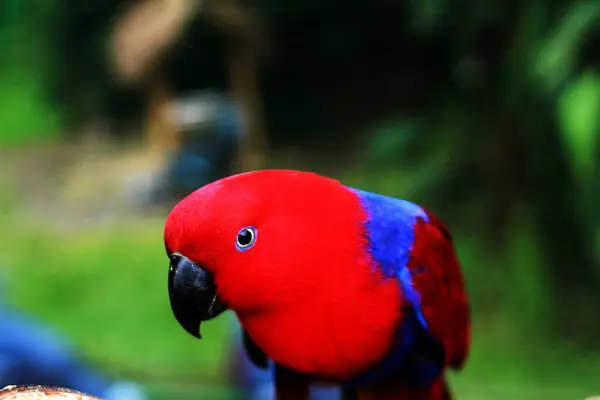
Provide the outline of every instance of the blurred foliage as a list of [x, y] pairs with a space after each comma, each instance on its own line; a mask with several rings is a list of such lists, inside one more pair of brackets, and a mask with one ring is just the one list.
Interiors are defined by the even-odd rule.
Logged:
[[[485, 349], [475, 365], [483, 369], [490, 354], [504, 351], [504, 339], [494, 336], [502, 325], [514, 331], [524, 357], [537, 360], [550, 346], [542, 339], [547, 336], [563, 344], [596, 345], [600, 323], [595, 317], [600, 299], [600, 198], [598, 110], [600, 103], [600, 0], [489, 0], [376, 0], [369, 2], [324, 0], [291, 2], [257, 0], [243, 3], [257, 11], [270, 39], [261, 72], [268, 136], [273, 148], [303, 150], [304, 168], [332, 174], [352, 185], [417, 201], [438, 213], [451, 227], [466, 271], [476, 319]], [[5, 0], [0, 8], [0, 42], [6, 45], [0, 59], [1, 142], [24, 138], [23, 132], [45, 135], [69, 124], [84, 122], [98, 114], [115, 122], [141, 118], [145, 108], [143, 91], [120, 88], [112, 79], [107, 64], [107, 38], [116, 15], [132, 0], [49, 0], [43, 4], [27, 0]], [[157, 243], [132, 235], [128, 237], [90, 239], [78, 250], [34, 237], [15, 239], [38, 243], [44, 257], [62, 266], [83, 260], [108, 283], [98, 286], [90, 305], [104, 318], [114, 312], [136, 332], [152, 325], [150, 314], [128, 315], [116, 300], [111, 306], [99, 302], [114, 287], [125, 289], [112, 270], [103, 275], [104, 266], [129, 255], [126, 246], [148, 250], [147, 260], [138, 260], [127, 279], [153, 263]], [[162, 69], [177, 92], [209, 88], [226, 88], [226, 45], [221, 30], [200, 14], [175, 46]], [[186, 349], [147, 349], [153, 340], [149, 335], [129, 338], [139, 347], [119, 350], [116, 338], [108, 354], [123, 354], [123, 358], [146, 352], [149, 363], [159, 359], [166, 364], [179, 362]], [[36, 287], [32, 299], [25, 288], [20, 301], [33, 309], [42, 298], [59, 295], [50, 288]], [[130, 303], [143, 310], [149, 289], [161, 282], [147, 281], [147, 288], [136, 287]], [[87, 350], [101, 359], [105, 352], [67, 320]], [[35, 258], [24, 249], [19, 262], [34, 266]], [[51, 273], [34, 270], [30, 280], [51, 279]], [[50, 305], [41, 311], [47, 318], [61, 318]], [[521, 379], [507, 361], [507, 380]], [[544, 354], [559, 366], [567, 364], [557, 355]], [[166, 321], [158, 336], [178, 327]], [[521, 349], [538, 344], [540, 353]], [[77, 283], [92, 281], [88, 275], [76, 278]], [[579, 391], [559, 398], [584, 397]], [[28, 286], [27, 269], [20, 287]], [[77, 294], [67, 284], [64, 293]], [[309, 158], [316, 148], [319, 160]], [[276, 165], [290, 167], [291, 159]], [[540, 383], [550, 380], [540, 372]]]

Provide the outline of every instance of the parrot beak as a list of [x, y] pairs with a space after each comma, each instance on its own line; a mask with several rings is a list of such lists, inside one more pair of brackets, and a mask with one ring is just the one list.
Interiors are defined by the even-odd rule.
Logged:
[[185, 330], [196, 338], [201, 338], [200, 329], [201, 322], [214, 318], [226, 310], [224, 304], [220, 302], [214, 277], [208, 270], [194, 263], [189, 259], [178, 253], [171, 254], [168, 282], [168, 287], [171, 307], [176, 319]]

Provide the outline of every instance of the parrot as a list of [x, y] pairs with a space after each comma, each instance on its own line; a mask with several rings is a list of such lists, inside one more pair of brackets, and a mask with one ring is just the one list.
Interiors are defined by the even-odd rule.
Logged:
[[274, 367], [275, 398], [279, 400], [308, 400], [311, 385], [326, 384], [340, 387], [343, 400], [445, 400], [454, 398], [446, 379], [447, 370], [460, 370], [465, 366], [471, 343], [470, 304], [461, 268], [449, 230], [433, 212], [409, 201], [348, 186], [338, 180], [312, 172], [281, 169], [264, 169], [231, 175], [201, 187], [179, 201], [168, 214], [164, 227], [164, 244], [169, 261], [168, 290], [171, 309], [178, 324], [192, 336], [202, 339], [200, 325], [229, 310], [234, 312], [243, 330], [242, 341], [249, 359], [260, 368]]

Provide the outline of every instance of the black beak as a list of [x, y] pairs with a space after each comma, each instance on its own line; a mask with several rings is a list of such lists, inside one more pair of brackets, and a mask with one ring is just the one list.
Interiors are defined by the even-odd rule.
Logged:
[[208, 270], [199, 266], [177, 252], [170, 257], [171, 261], [169, 270], [168, 287], [171, 307], [175, 317], [186, 331], [195, 337], [200, 338], [200, 325], [202, 321], [210, 320], [225, 311], [226, 307], [220, 302], [214, 277]]

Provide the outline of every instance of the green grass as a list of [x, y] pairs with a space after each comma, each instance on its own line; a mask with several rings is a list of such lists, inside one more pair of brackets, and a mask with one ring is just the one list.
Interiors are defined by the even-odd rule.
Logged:
[[[186, 334], [173, 318], [169, 307], [166, 289], [167, 258], [164, 253], [162, 239], [163, 217], [121, 221], [82, 227], [56, 228], [17, 211], [0, 216], [0, 261], [9, 277], [8, 294], [15, 303], [50, 324], [73, 340], [91, 360], [105, 368], [149, 383], [150, 390], [156, 399], [235, 398], [238, 393], [227, 387], [227, 378], [223, 370], [230, 345], [231, 321], [227, 318], [220, 318], [204, 325], [204, 340], [198, 341]], [[543, 341], [545, 334], [541, 330], [534, 335], [520, 333], [516, 322], [523, 318], [510, 318], [511, 307], [493, 314], [476, 307], [474, 346], [468, 366], [461, 374], [451, 374], [451, 381], [459, 399], [545, 399], [582, 399], [593, 394], [600, 394], [599, 357], [578, 355], [562, 345]], [[460, 250], [471, 287], [495, 286], [486, 280], [490, 275], [474, 266], [481, 265], [476, 251], [465, 248]], [[458, 237], [457, 243], [469, 243]]]
[[197, 341], [182, 330], [174, 319], [170, 310], [166, 288], [166, 277], [168, 262], [163, 249], [161, 220], [137, 221], [123, 221], [116, 225], [69, 231], [58, 231], [23, 217], [13, 215], [0, 221], [0, 240], [3, 249], [0, 262], [8, 269], [8, 294], [15, 304], [38, 316], [74, 340], [92, 360], [115, 372], [127, 373], [151, 382], [181, 381], [186, 382], [203, 381], [216, 382], [222, 374], [219, 370], [227, 350], [230, 325], [228, 318], [222, 318], [205, 324], [203, 341]]
[[2, 241], [9, 251], [5, 255], [11, 278], [10, 294], [20, 306], [30, 310], [59, 326], [76, 339], [92, 357], [105, 363], [144, 366], [145, 371], [177, 369], [204, 369], [204, 365], [215, 365], [223, 351], [223, 343], [217, 339], [224, 333], [225, 320], [206, 323], [207, 334], [202, 346], [192, 338], [187, 336], [174, 321], [169, 307], [166, 289], [166, 277], [168, 262], [163, 250], [161, 220], [139, 221], [125, 221], [115, 226], [108, 226], [64, 232], [56, 231], [35, 222], [14, 218], [2, 222]]

